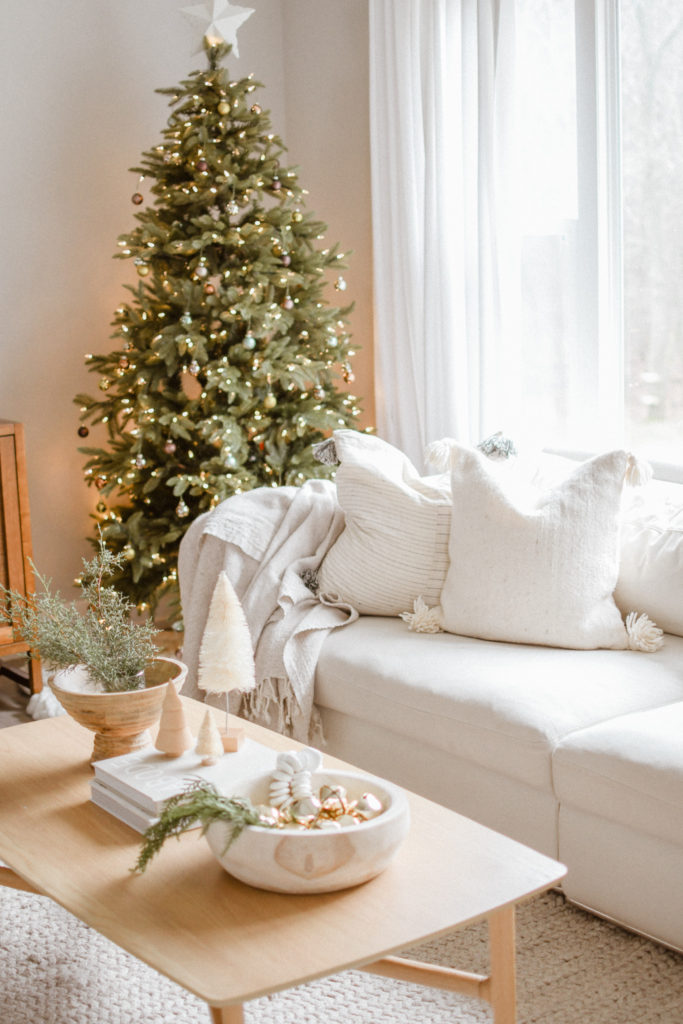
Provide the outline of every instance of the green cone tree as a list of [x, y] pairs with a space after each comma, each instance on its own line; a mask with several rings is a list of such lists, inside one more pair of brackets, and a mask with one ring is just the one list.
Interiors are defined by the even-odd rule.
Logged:
[[[234, 81], [222, 63], [232, 47], [206, 44], [208, 70], [193, 73], [175, 89], [159, 89], [170, 97], [171, 113], [159, 144], [142, 155], [139, 190], [133, 196], [137, 225], [119, 239], [119, 258], [134, 260], [140, 280], [117, 310], [113, 323], [116, 348], [107, 354], [85, 356], [88, 369], [99, 376], [97, 397], [81, 394], [74, 399], [81, 409], [80, 437], [88, 436], [89, 424], [107, 432], [102, 447], [84, 447], [86, 481], [100, 491], [95, 518], [109, 547], [127, 559], [115, 585], [139, 606], [155, 606], [164, 591], [175, 587], [179, 541], [194, 518], [231, 495], [264, 485], [300, 484], [308, 478], [329, 475], [331, 469], [315, 460], [311, 448], [338, 427], [353, 426], [360, 409], [341, 383], [353, 380], [348, 319], [350, 308], [328, 304], [323, 293], [330, 284], [343, 292], [344, 253], [322, 246], [326, 227], [307, 212], [296, 170], [283, 164], [284, 146], [253, 94], [261, 86], [250, 77]], [[150, 180], [150, 206], [142, 195]]]

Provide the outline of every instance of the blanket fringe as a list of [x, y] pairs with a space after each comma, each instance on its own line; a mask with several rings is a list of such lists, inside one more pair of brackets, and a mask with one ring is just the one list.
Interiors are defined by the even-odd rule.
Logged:
[[286, 677], [270, 677], [262, 679], [255, 689], [242, 694], [239, 714], [247, 720], [263, 726], [281, 734], [318, 747], [324, 746], [324, 735], [320, 713], [313, 705], [308, 733], [305, 739], [301, 739], [299, 724], [300, 713], [297, 699], [290, 682]]

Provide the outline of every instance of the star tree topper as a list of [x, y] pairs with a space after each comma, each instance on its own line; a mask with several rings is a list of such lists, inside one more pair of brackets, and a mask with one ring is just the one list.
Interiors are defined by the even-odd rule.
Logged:
[[203, 35], [211, 46], [223, 42], [230, 44], [236, 57], [239, 57], [237, 38], [237, 31], [255, 10], [231, 4], [225, 0], [206, 0], [206, 2], [182, 8], [181, 12], [193, 25], [198, 26], [203, 30]]

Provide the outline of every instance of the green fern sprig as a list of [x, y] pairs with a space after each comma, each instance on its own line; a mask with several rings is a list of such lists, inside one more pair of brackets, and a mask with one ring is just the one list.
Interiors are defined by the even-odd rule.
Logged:
[[173, 836], [177, 837], [196, 826], [198, 821], [202, 826], [201, 835], [205, 833], [209, 825], [215, 821], [224, 821], [231, 825], [225, 849], [226, 851], [247, 825], [273, 826], [263, 820], [248, 799], [239, 797], [225, 797], [211, 784], [197, 779], [183, 792], [166, 801], [157, 822], [150, 826], [144, 833], [142, 847], [133, 871], [143, 872], [154, 855], [158, 853], [167, 839]]

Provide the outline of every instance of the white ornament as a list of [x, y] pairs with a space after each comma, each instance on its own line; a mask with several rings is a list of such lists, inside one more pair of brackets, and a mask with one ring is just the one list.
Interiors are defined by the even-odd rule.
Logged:
[[[237, 38], [237, 31], [244, 22], [250, 17], [254, 10], [232, 4], [224, 0], [206, 0], [206, 2], [182, 8], [181, 12], [194, 26], [203, 29], [203, 36], [211, 46], [224, 42], [232, 45], [235, 56], [239, 57]], [[202, 53], [204, 49], [200, 46], [194, 53]]]
[[269, 789], [269, 798], [273, 806], [283, 808], [290, 806], [293, 802], [312, 798], [312, 773], [318, 770], [322, 763], [322, 754], [314, 748], [307, 747], [299, 751], [284, 752], [278, 755], [276, 762], [276, 768], [271, 774]]

